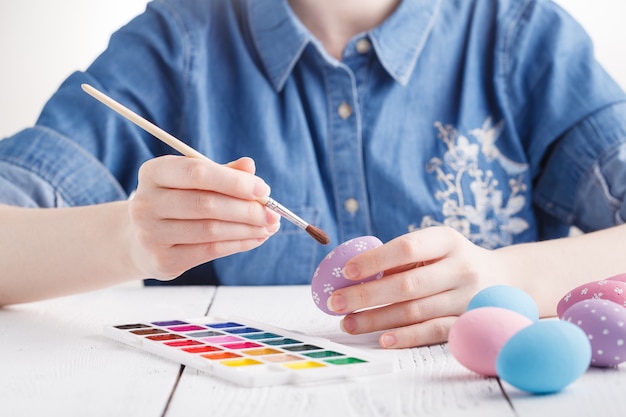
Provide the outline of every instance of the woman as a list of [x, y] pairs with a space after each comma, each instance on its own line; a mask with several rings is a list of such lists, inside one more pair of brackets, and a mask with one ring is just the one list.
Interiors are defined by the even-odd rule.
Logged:
[[[308, 283], [319, 260], [329, 251], [284, 221], [280, 229], [278, 216], [255, 201], [270, 194], [290, 209], [327, 232], [333, 245], [360, 235], [376, 235], [386, 244], [351, 260], [343, 274], [354, 279], [385, 270], [385, 279], [336, 291], [328, 305], [339, 313], [381, 306], [345, 316], [342, 328], [352, 334], [383, 330], [379, 343], [388, 349], [445, 342], [450, 326], [478, 290], [494, 284], [516, 285], [534, 296], [543, 316], [554, 314], [556, 302], [571, 286], [626, 271], [619, 244], [626, 235], [623, 219], [626, 135], [626, 96], [594, 60], [590, 40], [571, 18], [550, 1], [314, 0], [156, 0], [143, 13], [111, 37], [109, 48], [84, 72], [73, 74], [46, 105], [36, 125], [0, 142], [0, 198], [3, 223], [0, 304], [17, 303], [103, 287], [127, 280], [154, 278], [185, 284], [259, 285]], [[91, 83], [213, 159], [215, 163], [170, 155], [173, 151], [83, 93], [79, 84]], [[571, 224], [589, 233], [567, 238]]]

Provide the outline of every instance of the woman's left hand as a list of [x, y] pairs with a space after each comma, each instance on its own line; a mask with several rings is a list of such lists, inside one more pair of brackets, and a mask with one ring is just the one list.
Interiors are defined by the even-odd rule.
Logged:
[[329, 308], [340, 314], [350, 313], [342, 321], [342, 329], [352, 335], [384, 330], [378, 341], [383, 348], [401, 348], [435, 344], [446, 341], [450, 328], [458, 316], [464, 312], [471, 298], [481, 289], [494, 284], [505, 284], [495, 271], [496, 252], [478, 247], [452, 228], [442, 226], [424, 229], [401, 236], [381, 246], [354, 257], [345, 265], [344, 272], [346, 278], [356, 280], [385, 271], [383, 279], [336, 290], [328, 302]]

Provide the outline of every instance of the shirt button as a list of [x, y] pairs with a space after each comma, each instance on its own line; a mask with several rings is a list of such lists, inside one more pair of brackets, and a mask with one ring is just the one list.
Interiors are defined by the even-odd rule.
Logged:
[[354, 215], [359, 209], [359, 205], [358, 201], [354, 198], [349, 198], [344, 201], [344, 207], [346, 211], [352, 215]]
[[352, 114], [352, 110], [351, 106], [348, 103], [344, 102], [338, 107], [338, 113], [341, 118], [345, 120], [346, 119]]
[[356, 51], [360, 54], [365, 54], [369, 52], [371, 48], [371, 43], [367, 38], [363, 38], [359, 40], [356, 43], [355, 48], [356, 46]]

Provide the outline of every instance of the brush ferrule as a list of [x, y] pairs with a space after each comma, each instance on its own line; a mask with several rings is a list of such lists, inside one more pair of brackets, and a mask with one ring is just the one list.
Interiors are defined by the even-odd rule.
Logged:
[[279, 203], [273, 199], [268, 197], [266, 203], [265, 201], [265, 206], [281, 215], [283, 217], [302, 229], [305, 230], [309, 224], [286, 208]]

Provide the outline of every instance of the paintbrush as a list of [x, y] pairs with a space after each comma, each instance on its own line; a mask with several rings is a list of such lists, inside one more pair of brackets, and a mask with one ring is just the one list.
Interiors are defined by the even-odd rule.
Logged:
[[[96, 99], [146, 131], [170, 146], [185, 156], [201, 159], [210, 160], [207, 157], [162, 129], [145, 119], [126, 107], [90, 85], [86, 84], [80, 85], [84, 91]], [[269, 197], [258, 200], [261, 204], [276, 212], [286, 219], [305, 231], [318, 242], [324, 245], [328, 244], [330, 240], [327, 234], [320, 229], [314, 226], [309, 224], [276, 201]]]

